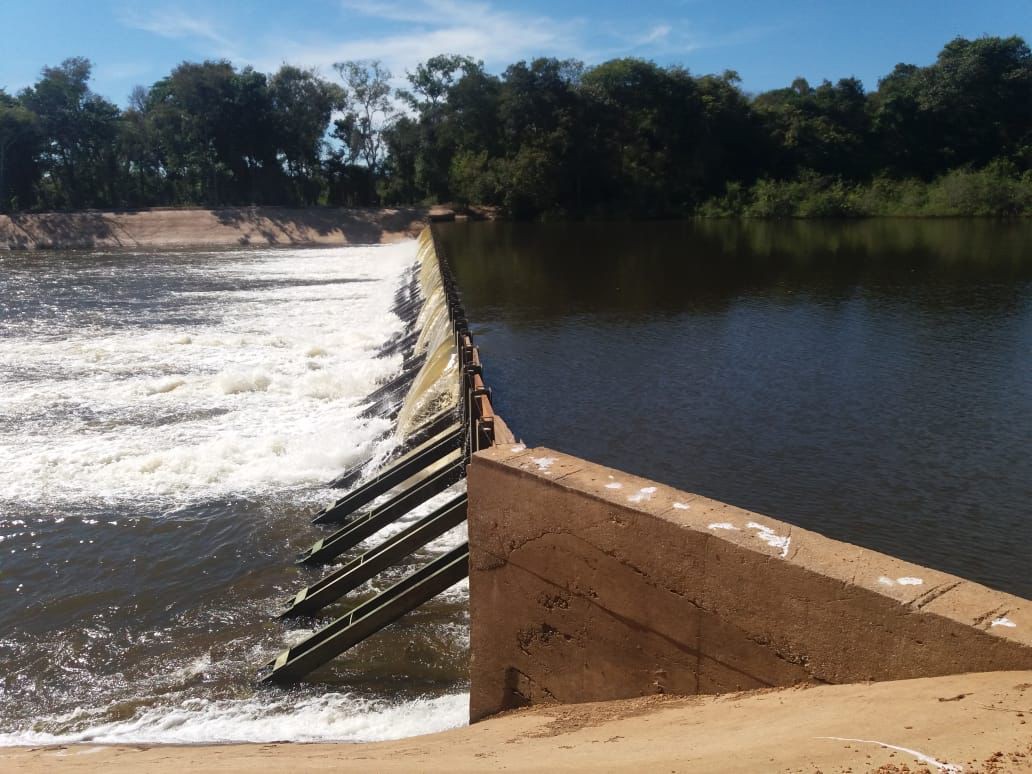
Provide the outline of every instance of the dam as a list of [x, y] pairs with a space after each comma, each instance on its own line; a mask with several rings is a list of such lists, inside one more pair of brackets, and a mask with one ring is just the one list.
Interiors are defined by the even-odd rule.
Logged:
[[[697, 437], [681, 413], [689, 393], [696, 407], [720, 404], [691, 390], [713, 376], [728, 379], [718, 358], [691, 373], [668, 333], [677, 294], [695, 283], [692, 313], [711, 338], [740, 346], [735, 323], [755, 339], [764, 337], [755, 286], [744, 292], [745, 306], [724, 308], [708, 296], [723, 280], [679, 275], [668, 296], [639, 284], [651, 264], [640, 256], [633, 275], [595, 246], [595, 263], [557, 279], [563, 298], [549, 297], [560, 264], [536, 262], [519, 251], [523, 235], [479, 243], [492, 224], [449, 224], [422, 233], [418, 242], [350, 250], [262, 252], [253, 247], [215, 258], [190, 254], [155, 256], [134, 279], [116, 270], [131, 259], [114, 251], [88, 263], [97, 287], [131, 280], [117, 326], [92, 340], [53, 331], [32, 347], [71, 347], [80, 380], [97, 362], [103, 370], [79, 386], [103, 392], [104, 400], [79, 403], [66, 383], [50, 386], [41, 360], [11, 359], [22, 385], [16, 408], [20, 426], [50, 421], [35, 402], [50, 389], [71, 450], [95, 444], [95, 466], [45, 443], [42, 434], [14, 481], [46, 480], [14, 505], [20, 524], [5, 524], [17, 576], [34, 581], [19, 625], [3, 632], [5, 647], [13, 650], [6, 725], [17, 729], [4, 741], [207, 741], [214, 723], [225, 722], [218, 741], [281, 739], [289, 717], [299, 738], [370, 740], [390, 725], [403, 736], [530, 705], [677, 695], [715, 694], [802, 684], [852, 684], [1029, 668], [1027, 575], [1021, 550], [941, 553], [919, 518], [889, 520], [895, 543], [870, 544], [878, 529], [858, 518], [821, 523], [781, 502], [774, 509], [750, 502], [758, 492], [791, 493], [801, 482], [816, 499], [820, 480], [798, 471], [775, 487], [736, 445], [736, 416], [723, 426], [728, 447]], [[47, 706], [30, 705], [32, 652], [48, 625], [45, 548], [80, 539], [104, 557], [92, 586], [84, 580], [82, 642], [61, 645], [105, 696], [121, 698], [115, 715], [92, 720], [72, 691]], [[680, 477], [710, 472], [730, 449], [742, 472], [738, 506]], [[939, 525], [966, 531], [963, 539], [992, 541], [1005, 520], [987, 508], [985, 520], [952, 520], [949, 507], [968, 507], [970, 498], [948, 490]], [[145, 560], [147, 592], [174, 611], [148, 609], [145, 599], [118, 599], [105, 590], [108, 579]], [[132, 634], [106, 675], [89, 644], [117, 645], [119, 610], [142, 611], [148, 627]], [[162, 535], [182, 535], [199, 571], [193, 578], [149, 558]], [[31, 299], [7, 310], [13, 344], [47, 316]], [[612, 286], [625, 306], [593, 318], [580, 293]], [[997, 464], [1014, 449], [1006, 431], [980, 456], [1020, 481], [1023, 462]], [[775, 457], [764, 443], [785, 426], [751, 428], [758, 454], [792, 471], [792, 456]], [[620, 375], [625, 408], [596, 401], [591, 386]], [[783, 299], [766, 313], [780, 336], [793, 331], [779, 304], [798, 310], [812, 299]], [[815, 305], [864, 331], [858, 302]], [[971, 487], [996, 486], [1005, 517], [1014, 502], [1006, 481], [988, 479]], [[208, 434], [212, 422], [230, 422], [239, 450]], [[303, 434], [254, 435], [274, 417]], [[150, 297], [153, 314], [141, 334], [135, 297]], [[137, 650], [157, 655], [157, 674], [123, 655]], [[111, 435], [126, 424], [151, 428], [129, 442]], [[98, 312], [84, 302], [75, 323], [88, 331]], [[71, 261], [47, 264], [57, 288]], [[648, 326], [630, 305], [651, 296]], [[750, 364], [767, 376], [778, 372], [751, 350]], [[693, 443], [670, 447], [667, 430], [688, 433]], [[707, 358], [706, 338], [691, 339], [693, 357]], [[150, 505], [119, 505], [119, 499], [148, 493]], [[147, 362], [146, 374], [127, 376], [129, 362]], [[396, 692], [390, 702], [375, 697], [374, 684]], [[190, 482], [211, 482], [190, 501]], [[149, 684], [147, 700], [125, 692]], [[635, 404], [665, 409], [635, 416]], [[901, 513], [922, 513], [918, 504], [901, 504]], [[510, 318], [505, 293], [521, 307]]]
[[[259, 679], [289, 681], [304, 675], [471, 573], [471, 721], [537, 702], [585, 702], [665, 694], [725, 693], [806, 683], [841, 684], [1032, 668], [1032, 602], [814, 533], [783, 522], [545, 448], [530, 449], [510, 434], [496, 435], [494, 411], [452, 273], [434, 229], [421, 235], [420, 266], [397, 303], [418, 310], [412, 330], [401, 334], [397, 345], [407, 347], [402, 377], [383, 388], [407, 395], [397, 406], [399, 436], [410, 450], [389, 466], [344, 476], [352, 491], [317, 514], [313, 522], [347, 524], [300, 555], [299, 562], [332, 559], [466, 475], [468, 491], [300, 592], [287, 605], [285, 615], [316, 610], [388, 567], [392, 557], [420, 544], [419, 531], [443, 518], [470, 520], [470, 543], [434, 560], [371, 600], [354, 607], [266, 665]], [[421, 409], [424, 418], [419, 431], [408, 430]], [[458, 363], [461, 378], [441, 363]], [[424, 406], [448, 407], [443, 417]]]
[[[417, 260], [410, 281], [399, 289], [394, 312], [411, 324], [381, 349], [380, 355], [402, 352], [402, 372], [368, 396], [366, 413], [374, 416], [386, 410], [397, 422], [397, 459], [372, 461], [335, 479], [333, 486], [354, 485], [346, 495], [314, 515], [313, 525], [344, 524], [329, 536], [321, 538], [297, 557], [300, 564], [327, 564], [464, 479], [471, 455], [501, 442], [515, 443], [502, 421], [494, 415], [480, 362], [448, 263], [442, 259], [431, 229], [421, 232]], [[373, 598], [358, 604], [267, 664], [258, 675], [261, 682], [288, 682], [300, 678], [468, 576], [469, 546], [464, 543], [423, 566]], [[467, 495], [457, 494], [414, 523], [352, 559], [286, 601], [282, 616], [311, 615], [348, 594], [467, 519]]]

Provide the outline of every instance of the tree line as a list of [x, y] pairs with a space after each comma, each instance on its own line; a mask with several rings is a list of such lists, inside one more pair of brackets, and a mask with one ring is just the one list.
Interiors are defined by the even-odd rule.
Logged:
[[812, 85], [800, 77], [789, 86], [753, 95], [743, 92], [736, 72], [697, 76], [682, 67], [625, 57], [593, 66], [550, 57], [518, 62], [495, 75], [474, 59], [457, 55], [435, 56], [405, 75], [405, 88], [395, 89], [392, 75], [378, 62], [338, 62], [330, 80], [311, 70], [286, 65], [270, 75], [224, 61], [184, 62], [149, 88], [135, 88], [124, 110], [90, 89], [91, 62], [77, 57], [44, 69], [36, 83], [13, 96], [0, 88], [0, 211], [202, 205], [390, 205], [447, 202], [496, 206], [513, 217], [663, 217], [685, 215], [1013, 214], [1032, 213], [1032, 53], [1021, 37], [983, 37], [951, 40], [928, 67], [899, 64], [868, 93], [855, 77]]

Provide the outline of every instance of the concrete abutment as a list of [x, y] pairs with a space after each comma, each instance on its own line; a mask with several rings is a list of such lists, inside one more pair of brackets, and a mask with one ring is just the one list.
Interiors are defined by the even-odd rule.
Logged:
[[475, 721], [508, 708], [544, 702], [588, 702], [660, 694], [712, 694], [803, 683], [853, 683], [1032, 668], [1032, 603], [953, 576], [803, 530], [780, 521], [546, 449], [503, 444], [474, 455], [468, 474], [470, 553], [471, 661], [471, 719]]

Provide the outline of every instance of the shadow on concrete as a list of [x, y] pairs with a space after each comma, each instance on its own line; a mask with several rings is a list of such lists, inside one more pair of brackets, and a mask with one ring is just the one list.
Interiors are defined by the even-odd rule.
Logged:
[[418, 208], [374, 209], [256, 207], [224, 207], [213, 209], [158, 208], [130, 210], [27, 213], [0, 216], [0, 249], [19, 250], [48, 249], [86, 249], [100, 247], [177, 247], [339, 244], [370, 244], [382, 242], [389, 236], [414, 235], [426, 224], [427, 210]]
[[0, 217], [0, 245], [6, 242], [9, 249], [87, 248], [95, 246], [99, 242], [110, 244], [130, 246], [136, 243], [127, 233], [119, 233], [108, 219], [103, 212], [66, 213], [14, 214]]
[[238, 242], [242, 245], [263, 244], [302, 244], [327, 240], [339, 234], [342, 242], [350, 244], [369, 244], [381, 242], [386, 234], [412, 233], [417, 222], [420, 228], [426, 217], [426, 211], [418, 208], [378, 209], [315, 208], [298, 209], [271, 207], [216, 208], [212, 213], [221, 225], [247, 232], [240, 235]]

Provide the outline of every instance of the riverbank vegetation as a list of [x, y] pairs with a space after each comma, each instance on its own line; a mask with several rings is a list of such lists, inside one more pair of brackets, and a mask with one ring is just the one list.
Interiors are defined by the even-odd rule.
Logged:
[[747, 95], [734, 72], [700, 76], [640, 59], [619, 59], [588, 67], [573, 60], [543, 59], [516, 63], [497, 76], [466, 56], [436, 56], [405, 75], [403, 88], [376, 62], [339, 62], [332, 78], [288, 65], [269, 75], [222, 61], [184, 63], [149, 88], [137, 87], [123, 109], [90, 89], [91, 62], [78, 57], [44, 69], [37, 83], [13, 96], [0, 89], [0, 211], [202, 205], [384, 205], [450, 202], [495, 205], [513, 217], [676, 217], [685, 215], [775, 217], [990, 215], [1032, 215], [1032, 53], [1021, 37], [954, 39], [928, 67], [900, 63], [869, 92], [854, 78], [812, 85], [801, 78], [782, 89]]

